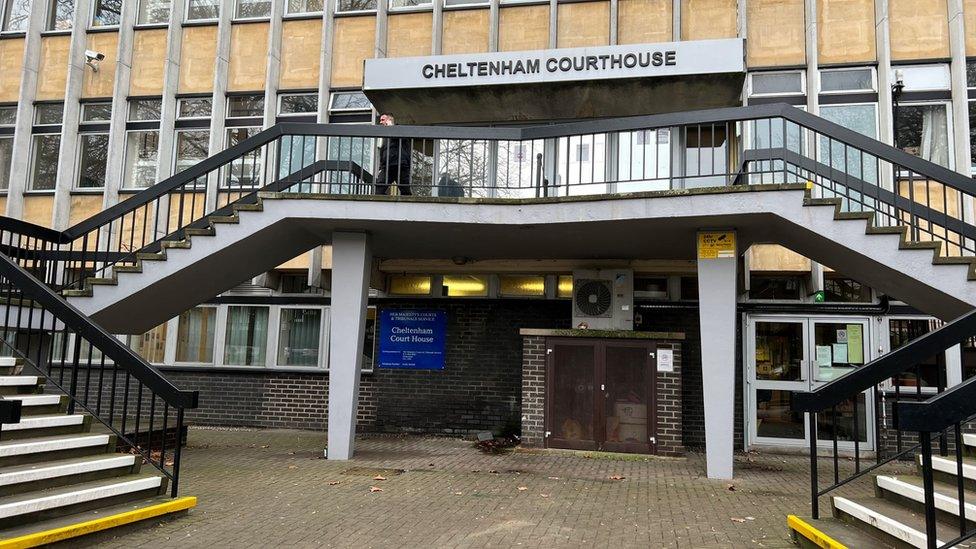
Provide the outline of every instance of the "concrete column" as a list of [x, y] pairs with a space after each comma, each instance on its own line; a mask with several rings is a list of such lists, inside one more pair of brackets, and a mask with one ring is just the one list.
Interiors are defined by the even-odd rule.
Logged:
[[738, 253], [733, 244], [731, 253], [714, 258], [702, 258], [709, 255], [700, 247], [698, 257], [698, 274], [702, 367], [707, 477], [715, 479], [730, 479], [733, 475], [733, 451], [736, 333], [736, 294]]
[[618, 45], [618, 30], [619, 8], [619, 4], [618, 0], [611, 0], [610, 5], [610, 16], [609, 39], [609, 45]]
[[132, 59], [134, 40], [134, 27], [137, 17], [137, 4], [133, 2], [124, 2], [122, 8], [118, 42], [115, 80], [113, 85], [112, 108], [111, 114], [103, 206], [107, 207], [117, 202], [118, 191], [124, 183], [124, 163], [126, 139], [126, 126], [128, 111], [127, 97], [130, 88]]
[[672, 41], [681, 41], [681, 0], [672, 0]]
[[[951, 88], [953, 136], [955, 169], [966, 176], [970, 176], [970, 152], [967, 79], [966, 74], [966, 43], [965, 25], [962, 0], [948, 0], [950, 41], [951, 61], [950, 69], [951, 73]], [[963, 212], [972, 212], [971, 208], [964, 208]], [[972, 221], [972, 217], [967, 215], [967, 221]]]
[[52, 227], [57, 230], [63, 230], [67, 227], [70, 205], [70, 194], [76, 182], [80, 144], [79, 127], [81, 106], [79, 102], [86, 70], [92, 70], [86, 66], [87, 30], [90, 21], [92, 1], [80, 1], [74, 3], [73, 24], [70, 41], [66, 85], [64, 98], [63, 119], [59, 153], [59, 160], [55, 190], [52, 220]]
[[[265, 92], [265, 106], [263, 116], [263, 129], [269, 128], [276, 123], [277, 109], [277, 98], [279, 86], [281, 48], [283, 27], [284, 0], [272, 0], [272, 9], [269, 32]], [[273, 161], [270, 157], [264, 160], [273, 166]], [[277, 179], [277, 174], [272, 174], [271, 180]]]
[[548, 48], [558, 48], [558, 0], [550, 0], [550, 15], [549, 38]]
[[46, 2], [32, 2], [29, 21], [25, 39], [25, 48], [21, 72], [21, 79], [18, 98], [16, 123], [11, 158], [11, 169], [6, 207], [6, 216], [22, 219], [24, 200], [23, 193], [28, 187], [30, 157], [34, 108], [33, 104], [36, 96], [41, 44], [41, 33], [46, 23]]
[[500, 0], [490, 0], [489, 5], [489, 42], [488, 51], [493, 52], [498, 51], [499, 41]]
[[327, 458], [331, 460], [346, 460], [352, 458], [356, 426], [356, 416], [360, 376], [362, 362], [367, 302], [372, 260], [368, 235], [363, 233], [335, 232], [332, 239], [333, 255], [329, 360], [328, 435]]
[[[212, 100], [212, 111], [208, 154], [212, 155], [225, 148], [225, 139], [226, 95], [228, 84], [229, 58], [231, 43], [231, 23], [235, 7], [235, 0], [221, 0], [218, 25]], [[220, 182], [221, 170], [217, 170], [208, 177], [206, 197], [206, 205], [209, 212], [215, 209], [217, 204], [217, 193]]]
[[[324, 4], [322, 40], [320, 52], [320, 74], [319, 81], [317, 122], [321, 124], [329, 123], [328, 108], [330, 97], [333, 39], [335, 23], [334, 13], [336, 9], [337, 0], [327, 0]], [[317, 288], [323, 287], [321, 263], [323, 255], [322, 247], [320, 246], [308, 251], [308, 285]], [[326, 159], [328, 154], [328, 138], [317, 138], [316, 147], [316, 159]]]
[[185, 16], [185, 2], [172, 2], [171, 7], [171, 16], [167, 31], [167, 41], [164, 68], [162, 104], [160, 123], [158, 161], [156, 180], [161, 181], [173, 176], [175, 155], [175, 120], [177, 116], [177, 103], [176, 96], [179, 86], [183, 28], [183, 20]]
[[945, 350], [946, 376], [946, 381], [947, 387], [952, 387], [963, 382], [962, 365], [961, 345], [958, 344]]
[[444, 0], [433, 0], [432, 19], [432, 32], [431, 55], [442, 55], [443, 39], [443, 4]]

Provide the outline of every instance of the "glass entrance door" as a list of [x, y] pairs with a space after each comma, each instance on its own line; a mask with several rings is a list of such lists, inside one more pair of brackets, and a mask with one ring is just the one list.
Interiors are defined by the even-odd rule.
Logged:
[[[748, 435], [750, 444], [793, 446], [803, 446], [809, 442], [805, 414], [794, 409], [793, 397], [796, 392], [812, 390], [864, 364], [869, 358], [868, 318], [750, 317], [747, 322], [746, 373], [748, 409]], [[832, 440], [834, 423], [842, 447], [852, 447], [855, 436], [862, 442], [861, 449], [870, 449], [867, 443], [873, 440], [873, 422], [869, 422], [871, 401], [862, 394], [856, 402], [845, 402], [836, 408], [836, 422], [827, 414], [819, 414], [818, 437], [822, 442]]]

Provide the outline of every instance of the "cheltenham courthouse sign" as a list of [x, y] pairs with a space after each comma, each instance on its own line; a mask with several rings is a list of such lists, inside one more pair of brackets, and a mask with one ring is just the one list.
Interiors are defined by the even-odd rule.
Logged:
[[401, 58], [383, 58], [366, 60], [364, 76], [364, 90], [523, 84], [588, 80], [738, 73], [744, 72], [744, 44], [742, 39], [730, 39], [547, 50]]

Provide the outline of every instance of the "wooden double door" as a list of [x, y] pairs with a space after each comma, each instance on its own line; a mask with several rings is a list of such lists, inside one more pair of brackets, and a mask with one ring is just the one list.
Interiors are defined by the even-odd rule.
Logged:
[[644, 340], [608, 340], [565, 338], [549, 338], [547, 342], [546, 411], [546, 447], [656, 454], [656, 343]]

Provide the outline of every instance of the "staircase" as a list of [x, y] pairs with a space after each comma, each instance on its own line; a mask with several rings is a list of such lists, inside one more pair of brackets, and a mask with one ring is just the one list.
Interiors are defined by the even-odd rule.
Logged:
[[[922, 454], [915, 454], [917, 474], [900, 475], [872, 474], [875, 497], [848, 497], [837, 495], [830, 497], [832, 517], [815, 519], [807, 516], [789, 516], [787, 523], [795, 543], [802, 547], [859, 548], [864, 547], [929, 548], [926, 532], [925, 501]], [[964, 435], [965, 455], [962, 461], [962, 477], [958, 476], [958, 463], [955, 457], [933, 456], [935, 513], [937, 538], [936, 545], [940, 547], [964, 534], [976, 524], [976, 435]], [[960, 531], [959, 478], [964, 489], [963, 500], [966, 516], [964, 529]], [[954, 547], [975, 547], [976, 540], [959, 541]]]
[[171, 499], [167, 493], [168, 479], [153, 468], [143, 469], [142, 455], [118, 452], [116, 435], [93, 427], [91, 415], [67, 412], [69, 400], [65, 394], [45, 393], [45, 377], [24, 374], [22, 361], [0, 357], [0, 399], [21, 401], [21, 421], [0, 426], [0, 547], [27, 547], [50, 543], [116, 526], [182, 513], [195, 505], [195, 497]]

